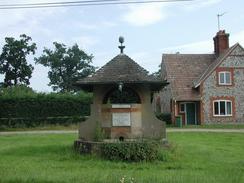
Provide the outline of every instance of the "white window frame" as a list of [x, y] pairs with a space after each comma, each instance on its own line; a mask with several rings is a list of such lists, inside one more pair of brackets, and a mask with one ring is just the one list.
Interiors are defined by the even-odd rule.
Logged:
[[[180, 113], [185, 113], [186, 111], [186, 103], [180, 103]], [[184, 105], [184, 111], [181, 110], [181, 105]]]
[[[232, 104], [233, 104], [231, 100], [223, 100], [219, 99], [221, 100], [214, 100], [213, 102], [213, 116], [218, 117], [229, 117], [233, 115], [233, 109], [232, 111], [233, 107]], [[225, 102], [225, 115], [221, 114], [220, 113], [220, 102]], [[227, 114], [227, 102], [230, 102], [231, 106], [230, 104], [231, 109], [230, 110], [231, 114]], [[215, 114], [215, 105], [214, 105], [217, 101], [218, 105], [218, 114]]]
[[[220, 71], [222, 72], [218, 72], [218, 81], [219, 85], [232, 85], [232, 75], [230, 74], [233, 74], [229, 71]], [[226, 76], [227, 72], [230, 76], [230, 83], [227, 83], [226, 80]], [[221, 75], [222, 74], [224, 74], [224, 81], [222, 84], [221, 79], [220, 75]]]

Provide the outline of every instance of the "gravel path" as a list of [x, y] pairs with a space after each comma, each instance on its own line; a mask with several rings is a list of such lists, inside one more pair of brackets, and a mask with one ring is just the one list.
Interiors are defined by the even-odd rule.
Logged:
[[[197, 129], [191, 128], [187, 129], [173, 128], [168, 128], [166, 131], [170, 133], [171, 132], [209, 132], [220, 133], [224, 132], [229, 133], [244, 133], [244, 129]], [[43, 130], [39, 131], [20, 131], [4, 132], [0, 132], [0, 136], [4, 135], [8, 135], [25, 134], [78, 134], [78, 130], [50, 130], [46, 131]]]

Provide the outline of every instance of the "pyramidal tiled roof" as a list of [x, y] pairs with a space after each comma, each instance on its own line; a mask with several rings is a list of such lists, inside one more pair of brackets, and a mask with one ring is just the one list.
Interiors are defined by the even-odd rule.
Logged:
[[85, 85], [90, 84], [88, 85], [98, 84], [119, 83], [117, 82], [130, 83], [163, 83], [163, 81], [152, 75], [149, 75], [148, 71], [147, 71], [128, 56], [125, 54], [119, 54], [106, 64], [98, 70], [92, 75], [88, 77], [82, 79], [77, 82], [78, 85]]

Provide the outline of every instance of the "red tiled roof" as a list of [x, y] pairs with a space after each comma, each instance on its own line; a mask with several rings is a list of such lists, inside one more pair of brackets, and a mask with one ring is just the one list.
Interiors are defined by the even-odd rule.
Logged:
[[193, 89], [192, 85], [193, 81], [197, 79], [214, 61], [216, 58], [215, 54], [163, 54], [162, 64], [165, 64], [166, 72], [166, 78], [170, 85], [172, 91], [173, 99], [176, 100], [200, 100], [200, 92], [195, 89]]

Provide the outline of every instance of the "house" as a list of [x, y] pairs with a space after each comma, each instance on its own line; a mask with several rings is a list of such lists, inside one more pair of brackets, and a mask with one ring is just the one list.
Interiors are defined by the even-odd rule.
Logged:
[[177, 122], [175, 117], [180, 116], [183, 124], [188, 125], [211, 123], [244, 123], [244, 48], [238, 43], [230, 47], [229, 46], [229, 35], [224, 30], [220, 30], [213, 39], [214, 41], [214, 54], [163, 54], [162, 59], [162, 77], [167, 80], [170, 84], [163, 89], [160, 94], [161, 106], [162, 113], [171, 113], [173, 123]]

